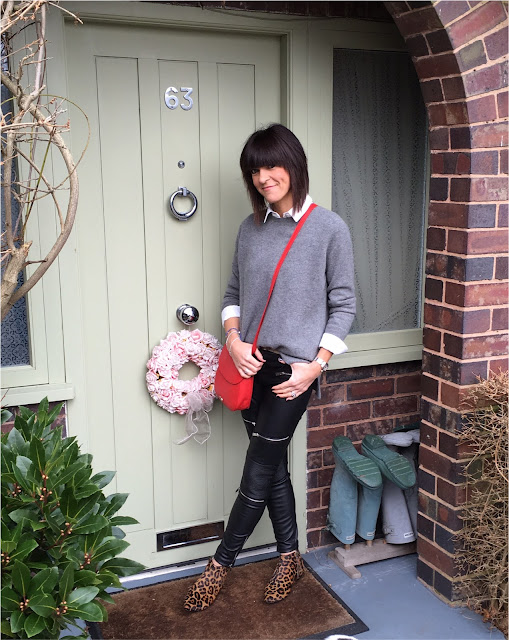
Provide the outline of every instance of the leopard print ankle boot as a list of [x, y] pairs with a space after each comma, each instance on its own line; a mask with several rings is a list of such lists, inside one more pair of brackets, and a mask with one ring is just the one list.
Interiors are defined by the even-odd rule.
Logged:
[[230, 567], [216, 566], [211, 557], [204, 571], [190, 589], [184, 602], [184, 609], [192, 612], [204, 610], [213, 604], [223, 585]]
[[294, 583], [304, 575], [304, 566], [302, 558], [297, 550], [292, 553], [280, 556], [279, 560], [272, 577], [265, 589], [265, 594], [264, 601], [267, 603], [273, 603], [278, 602], [286, 598], [289, 594]]

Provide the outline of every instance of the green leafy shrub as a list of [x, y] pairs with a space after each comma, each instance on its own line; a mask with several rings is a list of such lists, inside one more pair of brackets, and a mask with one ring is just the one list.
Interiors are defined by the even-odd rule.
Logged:
[[[56, 639], [78, 619], [99, 622], [107, 620], [107, 612], [101, 601], [114, 602], [105, 589], [109, 587], [122, 587], [119, 577], [131, 575], [143, 569], [142, 564], [117, 556], [129, 546], [119, 526], [138, 523], [134, 518], [115, 515], [127, 499], [128, 494], [116, 493], [106, 497], [102, 490], [113, 478], [114, 472], [106, 471], [92, 475], [92, 455], [81, 453], [75, 437], [62, 437], [62, 426], [52, 427], [62, 405], [50, 410], [46, 399], [41, 402], [37, 414], [21, 406], [12, 430], [1, 438], [2, 479], [1, 484], [2, 507], [1, 512], [2, 615], [1, 632], [4, 637]], [[2, 411], [2, 423], [10, 415]]]

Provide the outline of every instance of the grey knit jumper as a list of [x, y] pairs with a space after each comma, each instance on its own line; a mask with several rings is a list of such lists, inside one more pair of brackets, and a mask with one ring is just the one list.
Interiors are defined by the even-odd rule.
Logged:
[[[288, 364], [299, 361], [312, 361], [317, 355], [321, 338], [326, 331], [344, 340], [349, 331], [355, 315], [355, 300], [352, 243], [347, 225], [337, 214], [319, 206], [310, 214], [288, 254], [280, 271], [259, 336], [258, 345], [278, 351]], [[296, 226], [293, 218], [274, 219], [271, 215], [264, 224], [256, 225], [251, 214], [241, 224], [238, 233], [231, 275], [223, 300], [222, 308], [232, 305], [240, 305], [240, 328], [243, 341], [252, 343], [266, 302], [274, 269]]]

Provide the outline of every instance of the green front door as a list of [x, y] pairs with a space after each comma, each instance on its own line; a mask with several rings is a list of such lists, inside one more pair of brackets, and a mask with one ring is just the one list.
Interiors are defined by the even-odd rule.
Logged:
[[[174, 443], [185, 435], [185, 417], [163, 411], [150, 398], [145, 385], [146, 362], [154, 346], [169, 332], [185, 328], [174, 315], [181, 303], [193, 304], [200, 312], [197, 327], [221, 338], [220, 302], [229, 274], [237, 227], [249, 210], [237, 162], [245, 138], [258, 126], [280, 120], [280, 43], [278, 37], [95, 24], [77, 28], [69, 23], [66, 28], [67, 71], [71, 99], [85, 111], [93, 134], [80, 169], [81, 195], [76, 229], [83, 339], [83, 385], [77, 389], [77, 402], [69, 402], [69, 432], [74, 434], [72, 422], [87, 425], [76, 432], [93, 456], [96, 470], [116, 469], [115, 491], [130, 493], [124, 512], [139, 519], [140, 524], [129, 528], [130, 556], [152, 568], [205, 556], [214, 551], [217, 541], [156, 551], [156, 534], [225, 520], [236, 496], [247, 442], [241, 419], [216, 403], [210, 415], [212, 436], [204, 446], [192, 440], [180, 446]], [[193, 192], [198, 200], [197, 212], [187, 221], [179, 221], [169, 213], [168, 200], [181, 186]], [[71, 140], [76, 155], [87, 137], [83, 120], [73, 108]], [[252, 547], [274, 541], [269, 520], [264, 518], [247, 544]], [[183, 212], [190, 207], [190, 199], [175, 197], [176, 208]]]

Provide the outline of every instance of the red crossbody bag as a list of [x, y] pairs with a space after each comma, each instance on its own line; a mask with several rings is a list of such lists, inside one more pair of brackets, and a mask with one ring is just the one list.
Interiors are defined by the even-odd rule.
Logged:
[[[243, 378], [238, 371], [225, 345], [221, 352], [215, 379], [215, 393], [227, 408], [233, 411], [247, 409], [250, 405], [252, 396], [254, 376]], [[256, 352], [258, 338], [265, 316], [279, 271], [292, 245], [306, 220], [317, 205], [312, 203], [298, 223], [280, 258], [273, 275], [267, 300], [252, 346], [252, 354]]]

